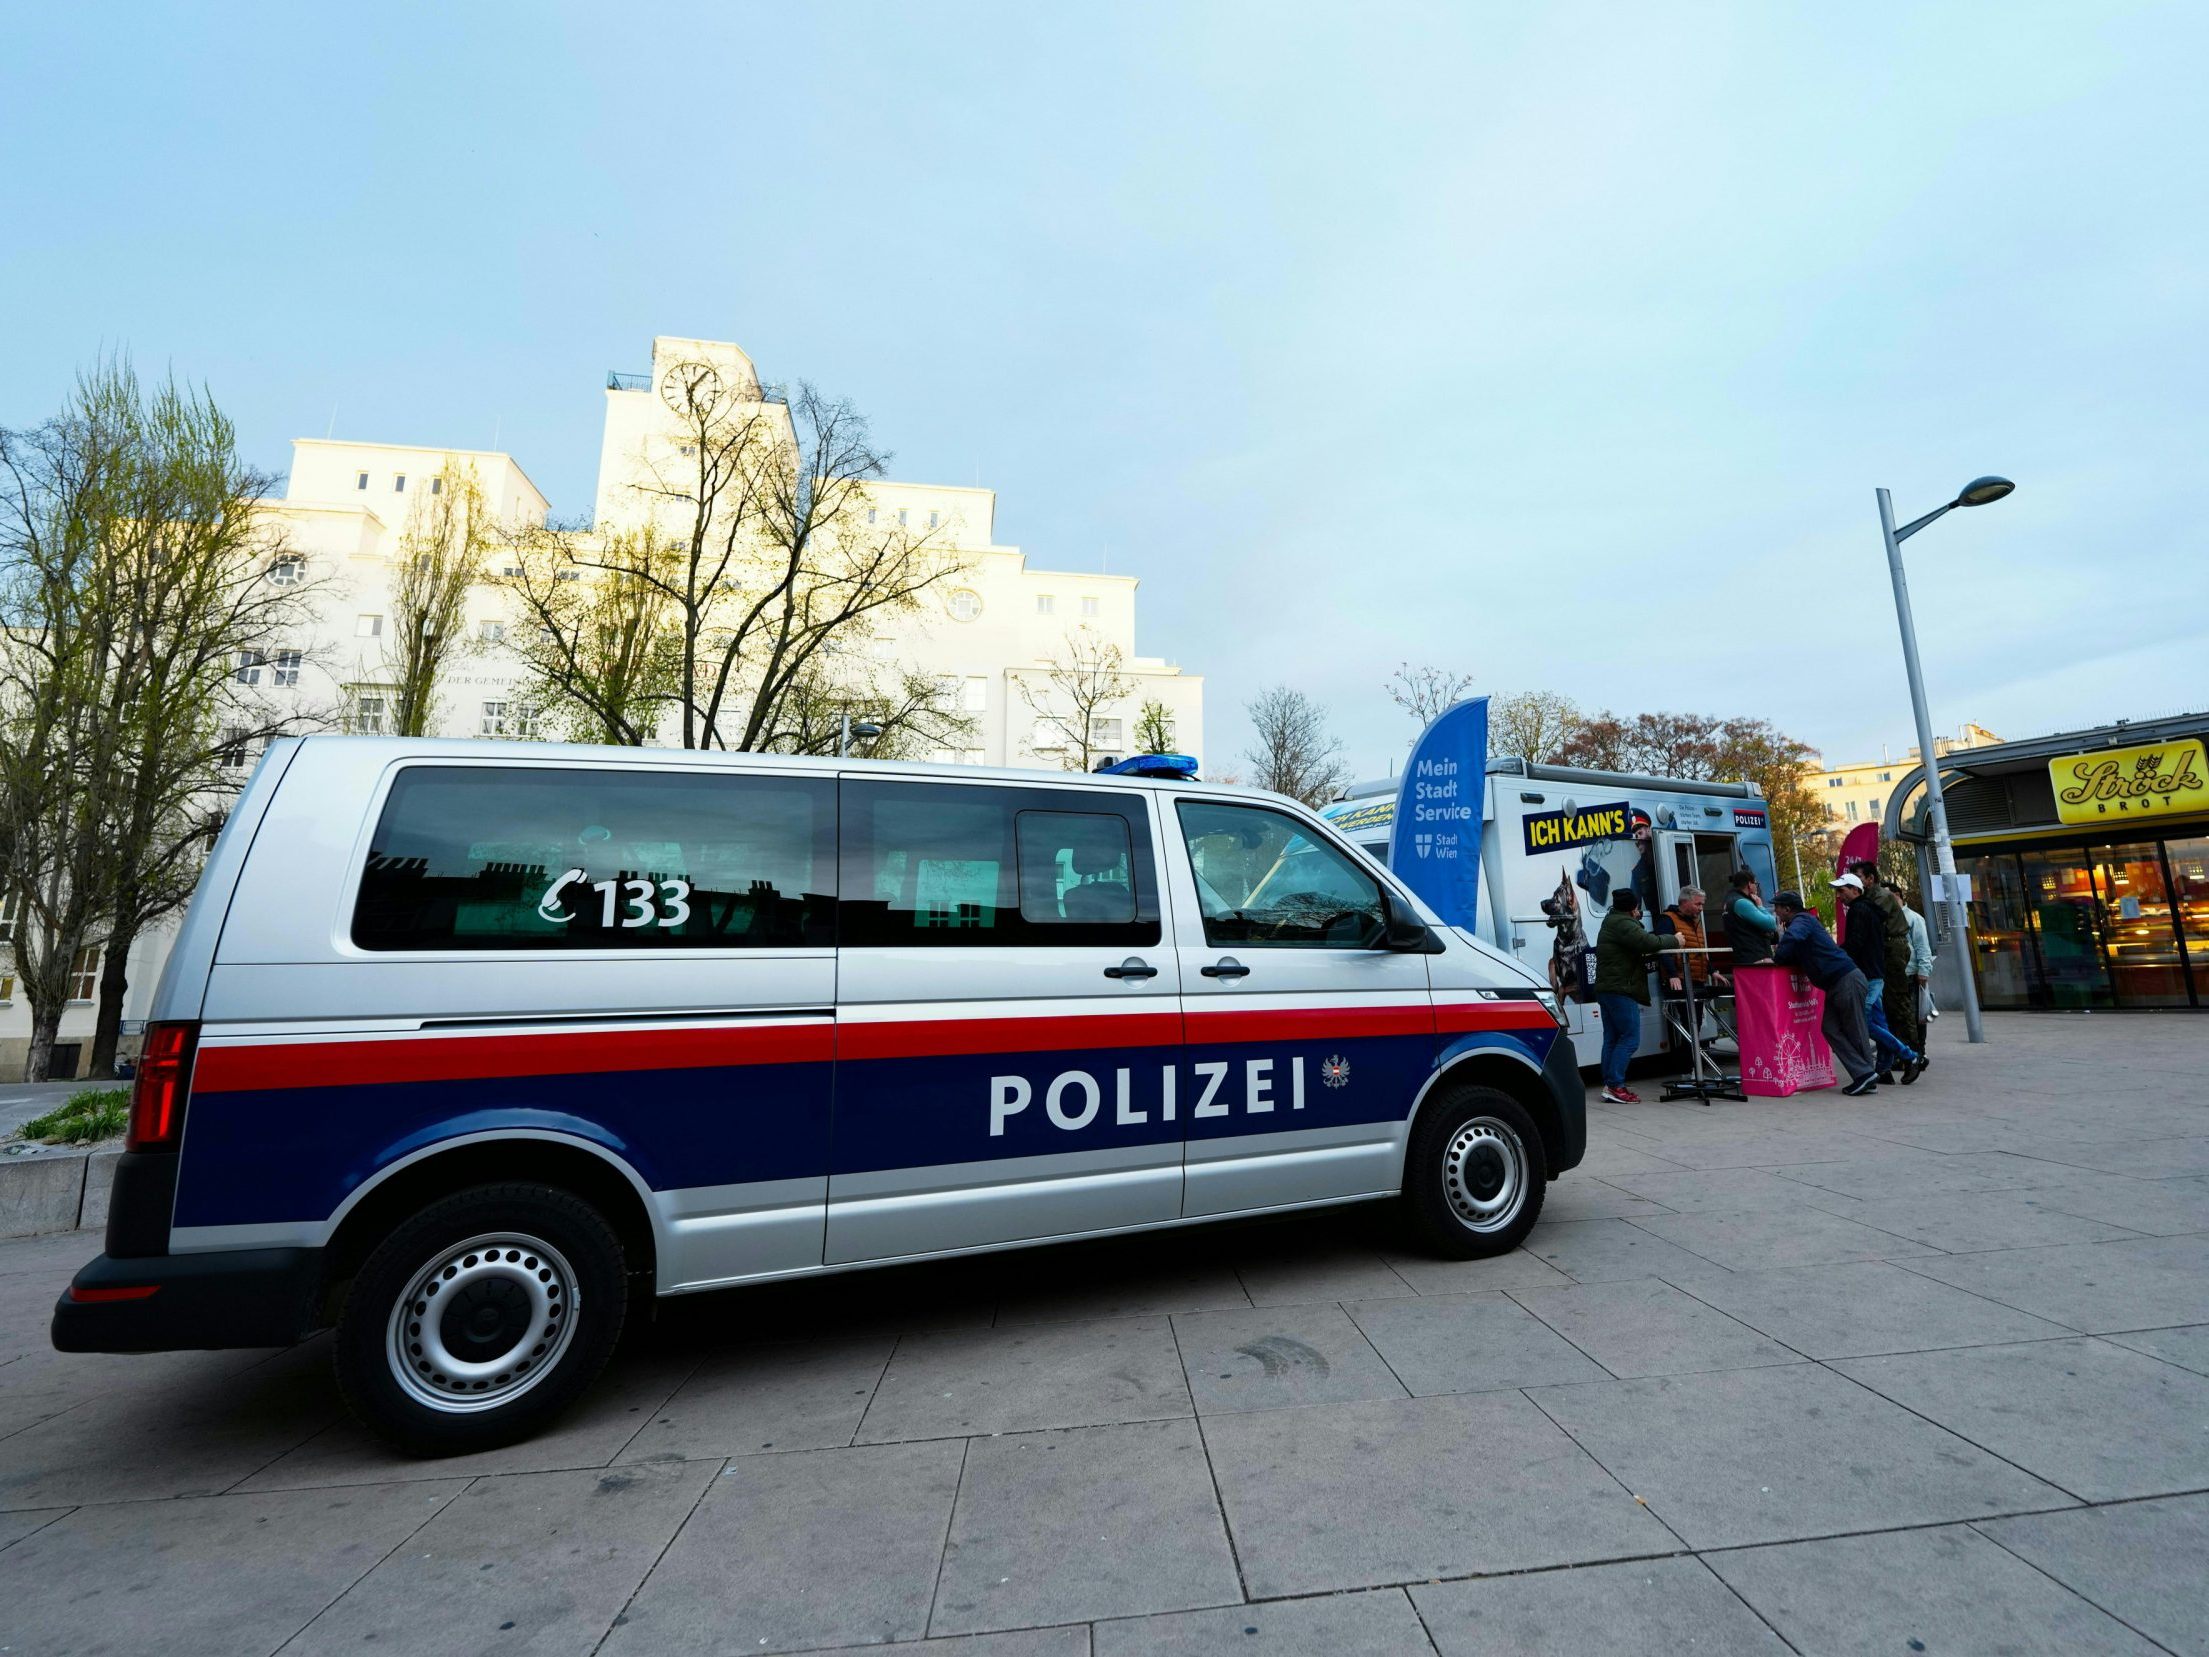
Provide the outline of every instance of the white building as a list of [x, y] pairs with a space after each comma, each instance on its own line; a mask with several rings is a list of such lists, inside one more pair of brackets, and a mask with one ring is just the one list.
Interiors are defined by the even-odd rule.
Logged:
[[[1202, 679], [1136, 651], [1136, 577], [1032, 568], [1022, 550], [996, 541], [994, 490], [883, 481], [871, 487], [867, 511], [927, 537], [958, 565], [924, 594], [920, 608], [881, 625], [863, 647], [883, 667], [931, 676], [972, 725], [965, 747], [933, 756], [952, 762], [1057, 768], [1067, 756], [1062, 718], [1073, 711], [1053, 690], [1049, 671], [1075, 638], [1117, 650], [1128, 693], [1096, 709], [1093, 746], [1115, 756], [1133, 751], [1142, 707], [1154, 701], [1169, 710], [1175, 749], [1202, 757]], [[299, 583], [311, 609], [297, 644], [239, 664], [240, 677], [330, 728], [380, 728], [388, 718], [394, 655], [392, 577], [409, 514], [451, 461], [472, 469], [486, 506], [504, 524], [543, 525], [553, 508], [510, 454], [298, 438], [284, 498], [267, 504], [289, 555], [272, 563], [270, 580]], [[780, 396], [734, 343], [655, 338], [650, 373], [608, 375], [593, 519], [603, 531], [640, 528], [655, 509], [636, 484], [681, 445], [681, 424], [666, 394], [670, 378], [710, 371], [723, 394], [779, 407]], [[502, 590], [487, 582], [469, 595], [464, 647], [440, 673], [434, 727], [439, 735], [536, 736], [525, 671], [507, 644], [516, 619]], [[30, 1012], [0, 967], [0, 1076], [19, 1072]], [[125, 1018], [141, 1018], [166, 949], [166, 935], [141, 940], [132, 965]], [[65, 1015], [60, 1043], [90, 1045], [97, 961], [78, 976], [87, 996]], [[241, 746], [231, 757], [242, 779], [256, 756]]]

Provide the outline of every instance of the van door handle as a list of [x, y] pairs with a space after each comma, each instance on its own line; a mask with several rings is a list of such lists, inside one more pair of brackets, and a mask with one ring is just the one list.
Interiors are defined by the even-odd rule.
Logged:
[[1223, 957], [1220, 961], [1200, 969], [1202, 976], [1218, 979], [1238, 979], [1248, 976], [1250, 969], [1231, 957]]
[[1157, 976], [1157, 970], [1138, 957], [1130, 956], [1117, 966], [1104, 968], [1104, 977], [1120, 980], [1146, 980]]

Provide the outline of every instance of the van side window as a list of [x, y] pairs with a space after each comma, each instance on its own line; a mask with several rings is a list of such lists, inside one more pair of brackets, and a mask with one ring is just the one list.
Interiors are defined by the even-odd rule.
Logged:
[[399, 772], [374, 833], [352, 924], [353, 943], [369, 950], [725, 949], [829, 946], [835, 937], [834, 784], [828, 779], [580, 768], [416, 765]]
[[968, 947], [1098, 946], [1111, 948], [1156, 945], [1161, 939], [1155, 866], [1144, 801], [1099, 791], [846, 780], [841, 799], [843, 898], [839, 905], [839, 941], [843, 946]]
[[1297, 820], [1272, 810], [1202, 801], [1181, 801], [1177, 810], [1196, 878], [1207, 943], [1213, 946], [1375, 948], [1385, 934], [1387, 910], [1380, 885], [1333, 845], [1308, 834]]

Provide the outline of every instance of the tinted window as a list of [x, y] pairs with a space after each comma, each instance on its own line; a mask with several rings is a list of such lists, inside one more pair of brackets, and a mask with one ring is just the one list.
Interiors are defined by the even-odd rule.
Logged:
[[375, 950], [778, 948], [833, 943], [834, 784], [824, 779], [549, 768], [416, 766], [399, 773], [375, 831], [353, 922], [354, 943]]
[[847, 946], [1002, 947], [1057, 945], [1137, 946], [1159, 942], [1158, 902], [1144, 802], [1098, 791], [846, 781], [841, 800], [844, 899], [839, 908], [840, 942]]
[[1214, 946], [1374, 948], [1385, 934], [1386, 910], [1380, 885], [1346, 855], [1285, 814], [1260, 808], [1187, 801], [1177, 807], [1194, 869], [1207, 941]]

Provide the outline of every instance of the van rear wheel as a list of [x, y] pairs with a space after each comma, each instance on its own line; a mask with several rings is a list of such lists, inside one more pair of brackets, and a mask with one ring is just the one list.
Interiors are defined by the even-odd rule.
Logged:
[[1470, 1086], [1453, 1088], [1421, 1113], [1407, 1148], [1401, 1207], [1414, 1240], [1436, 1254], [1461, 1259], [1501, 1254], [1518, 1247], [1538, 1220], [1546, 1189], [1547, 1169], [1544, 1143], [1524, 1107], [1507, 1094], [1492, 1088]]
[[443, 1199], [400, 1224], [369, 1256], [352, 1284], [336, 1329], [335, 1362], [340, 1388], [353, 1412], [376, 1434], [412, 1455], [447, 1455], [495, 1447], [529, 1436], [574, 1402], [599, 1375], [618, 1341], [626, 1309], [624, 1256], [619, 1240], [595, 1207], [550, 1186], [517, 1183], [474, 1187]]

